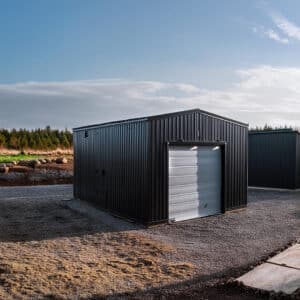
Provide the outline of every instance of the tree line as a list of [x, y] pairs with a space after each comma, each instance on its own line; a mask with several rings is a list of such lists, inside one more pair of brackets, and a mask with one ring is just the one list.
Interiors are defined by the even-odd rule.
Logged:
[[36, 129], [32, 130], [22, 129], [14, 129], [10, 130], [4, 129], [0, 129], [0, 147], [9, 149], [13, 149], [22, 151], [26, 149], [43, 150], [54, 150], [58, 148], [66, 149], [72, 147], [73, 139], [72, 132], [66, 129], [64, 130], [51, 129], [49, 125], [44, 129]]

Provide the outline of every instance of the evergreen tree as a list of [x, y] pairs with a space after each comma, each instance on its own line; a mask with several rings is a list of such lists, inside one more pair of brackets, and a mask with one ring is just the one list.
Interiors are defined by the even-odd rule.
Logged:
[[72, 132], [68, 131], [67, 129], [63, 130], [55, 130], [50, 128], [52, 127], [48, 126], [44, 129], [37, 129], [33, 130], [21, 129], [18, 130], [14, 129], [10, 130], [4, 129], [0, 129], [0, 147], [6, 147], [12, 149], [23, 150], [27, 149], [46, 150], [54, 150], [57, 148], [67, 148], [72, 147]]
[[0, 132], [0, 147], [5, 147], [6, 145], [6, 139], [4, 134]]
[[28, 142], [27, 137], [28, 136], [25, 135], [21, 136], [19, 142], [19, 146], [20, 150], [24, 151], [23, 150], [28, 148]]
[[70, 143], [68, 139], [67, 135], [63, 134], [62, 139], [61, 147], [62, 146], [64, 148], [69, 148], [70, 147]]
[[19, 144], [17, 135], [17, 131], [14, 129], [13, 129], [10, 135], [9, 140], [9, 145], [8, 143], [9, 148], [16, 149], [18, 149]]

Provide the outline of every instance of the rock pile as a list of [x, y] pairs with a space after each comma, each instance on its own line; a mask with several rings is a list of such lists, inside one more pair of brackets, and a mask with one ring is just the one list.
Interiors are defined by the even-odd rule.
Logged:
[[0, 173], [2, 173], [7, 174], [9, 171], [9, 167], [7, 167], [5, 163], [1, 163], [0, 166]]
[[38, 159], [34, 159], [36, 160], [23, 160], [19, 161], [18, 165], [21, 166], [25, 166], [34, 168], [42, 164], [41, 163]]
[[68, 159], [64, 157], [57, 157], [59, 158], [55, 158], [51, 159], [51, 158], [27, 160], [21, 160], [18, 162], [14, 161], [7, 163], [0, 163], [0, 173], [8, 174], [10, 168], [12, 168], [17, 165], [19, 166], [35, 168], [43, 164], [48, 164], [52, 163], [61, 164], [66, 164], [68, 163]]
[[60, 157], [56, 159], [56, 163], [59, 164], [65, 164], [69, 161], [64, 157]]

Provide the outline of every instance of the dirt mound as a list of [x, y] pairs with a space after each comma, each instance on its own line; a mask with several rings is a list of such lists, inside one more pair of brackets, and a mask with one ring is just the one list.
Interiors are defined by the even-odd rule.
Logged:
[[73, 179], [73, 159], [69, 158], [66, 164], [57, 164], [54, 162], [45, 164], [41, 164], [33, 168], [27, 165], [15, 165], [9, 168], [9, 173], [5, 174], [0, 173], [0, 186], [9, 186], [32, 185], [59, 184], [65, 184], [72, 183]]

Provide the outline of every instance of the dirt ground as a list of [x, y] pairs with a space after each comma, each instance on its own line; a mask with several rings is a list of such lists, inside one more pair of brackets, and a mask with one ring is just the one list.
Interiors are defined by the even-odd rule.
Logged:
[[10, 187], [0, 187], [0, 299], [101, 299], [105, 297], [112, 299], [244, 299], [267, 299], [268, 295], [258, 294], [254, 291], [226, 284], [229, 279], [239, 276], [260, 262], [300, 237], [300, 192], [280, 192], [250, 191], [248, 208], [222, 215], [176, 223], [171, 225], [165, 224], [148, 228], [113, 217], [90, 206], [85, 211], [83, 204], [77, 209], [74, 201], [64, 201], [72, 198], [72, 185], [58, 185], [54, 186]]
[[8, 174], [0, 174], [0, 186], [19, 186], [38, 185], [61, 184], [67, 184], [72, 183], [73, 179], [73, 158], [68, 157], [68, 164], [61, 164], [51, 163], [43, 164], [34, 168], [25, 166], [18, 166], [11, 167]]

